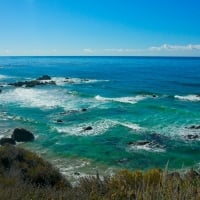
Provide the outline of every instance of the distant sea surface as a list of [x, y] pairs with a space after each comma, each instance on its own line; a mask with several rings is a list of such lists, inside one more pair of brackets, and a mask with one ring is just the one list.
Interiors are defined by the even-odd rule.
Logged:
[[[164, 168], [168, 162], [169, 169], [180, 169], [190, 167], [198, 167], [200, 163], [200, 129], [191, 128], [192, 125], [200, 126], [200, 58], [136, 57], [0, 57], [0, 137], [10, 136], [14, 127], [23, 127], [33, 132], [36, 137], [35, 141], [31, 143], [22, 143], [17, 145], [31, 149], [50, 161], [64, 173], [68, 176], [73, 175], [79, 177], [88, 174], [94, 174], [98, 171], [103, 174], [110, 174], [116, 170], [124, 168], [145, 170], [154, 167]], [[29, 88], [9, 86], [9, 83], [33, 80], [44, 75], [50, 75], [57, 85], [41, 85]]]

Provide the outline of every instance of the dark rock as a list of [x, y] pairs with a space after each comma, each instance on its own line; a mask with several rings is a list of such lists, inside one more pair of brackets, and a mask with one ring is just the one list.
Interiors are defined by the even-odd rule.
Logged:
[[51, 77], [47, 75], [44, 75], [38, 78], [36, 79], [39, 80], [51, 80]]
[[126, 158], [124, 158], [119, 160], [118, 159], [118, 163], [124, 163], [128, 162], [128, 159]]
[[35, 80], [32, 81], [26, 81], [24, 85], [24, 87], [35, 87], [36, 85], [40, 85], [42, 84]]
[[67, 79], [62, 82], [64, 82], [72, 84], [76, 83], [73, 81], [73, 80]]
[[78, 113], [80, 111], [74, 110], [69, 110], [67, 113], [71, 114]]
[[129, 142], [128, 145], [141, 146], [143, 146], [147, 144], [148, 144], [152, 143], [148, 141], [138, 141], [136, 142]]
[[0, 145], [2, 145], [2, 146], [6, 144], [10, 144], [15, 145], [16, 144], [15, 140], [14, 140], [11, 138], [1, 138], [0, 141]]
[[80, 176], [80, 173], [78, 172], [74, 172], [74, 175], [79, 176]]
[[86, 131], [94, 129], [90, 126], [83, 128], [83, 131]]
[[135, 142], [128, 142], [128, 146], [129, 145], [135, 144]]
[[15, 128], [11, 137], [12, 137], [12, 139], [18, 142], [25, 142], [32, 141], [34, 140], [34, 136], [33, 133], [32, 133], [29, 131], [25, 129], [21, 128]]
[[63, 120], [59, 119], [58, 118], [57, 123], [63, 123]]
[[189, 134], [184, 137], [187, 139], [192, 140], [200, 138], [200, 136], [196, 134]]
[[34, 87], [38, 85], [56, 85], [55, 81], [42, 82], [38, 80], [32, 80], [30, 81], [21, 81], [14, 83], [10, 83], [7, 85], [11, 85], [17, 87]]
[[193, 125], [187, 128], [191, 129], [200, 129], [200, 125]]
[[86, 110], [88, 109], [84, 108], [80, 110], [83, 112], [88, 111]]
[[62, 115], [66, 115], [68, 113], [65, 111], [60, 113]]

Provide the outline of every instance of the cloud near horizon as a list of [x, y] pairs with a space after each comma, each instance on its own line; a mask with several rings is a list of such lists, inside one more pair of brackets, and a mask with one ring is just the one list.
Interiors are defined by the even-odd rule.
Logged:
[[176, 45], [164, 44], [160, 46], [154, 46], [149, 48], [149, 50], [154, 51], [164, 51], [162, 50], [167, 51], [189, 51], [198, 50], [199, 52], [200, 48], [200, 44], [196, 44], [192, 45], [193, 44], [183, 45]]
[[146, 48], [141, 49], [131, 48], [133, 49], [125, 48], [113, 48], [97, 49], [93, 49], [87, 48], [83, 49], [83, 52], [87, 54], [99, 54], [103, 53], [108, 54], [132, 54], [137, 53], [137, 54], [141, 53], [142, 54], [148, 53], [165, 52], [171, 52], [179, 53], [183, 52], [186, 53], [195, 52], [199, 52], [200, 50], [200, 44], [194, 44], [182, 45], [178, 45], [164, 44], [160, 46], [153, 46]]

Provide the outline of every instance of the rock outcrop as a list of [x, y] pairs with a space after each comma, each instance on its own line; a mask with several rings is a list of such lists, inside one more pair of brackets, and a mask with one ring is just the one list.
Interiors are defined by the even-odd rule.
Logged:
[[15, 128], [12, 134], [11, 138], [17, 142], [27, 142], [32, 141], [34, 140], [34, 136], [33, 133], [32, 133], [29, 131], [25, 129], [21, 128]]

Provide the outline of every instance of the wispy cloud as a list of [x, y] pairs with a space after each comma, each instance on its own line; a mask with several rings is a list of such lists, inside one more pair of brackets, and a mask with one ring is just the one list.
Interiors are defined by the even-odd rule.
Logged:
[[86, 53], [90, 53], [90, 54], [95, 52], [95, 50], [89, 48], [85, 48], [84, 50], [83, 48], [83, 52]]
[[176, 45], [164, 44], [160, 46], [153, 46], [148, 49], [151, 51], [189, 51], [200, 50], [200, 44], [196, 44], [180, 45]]

